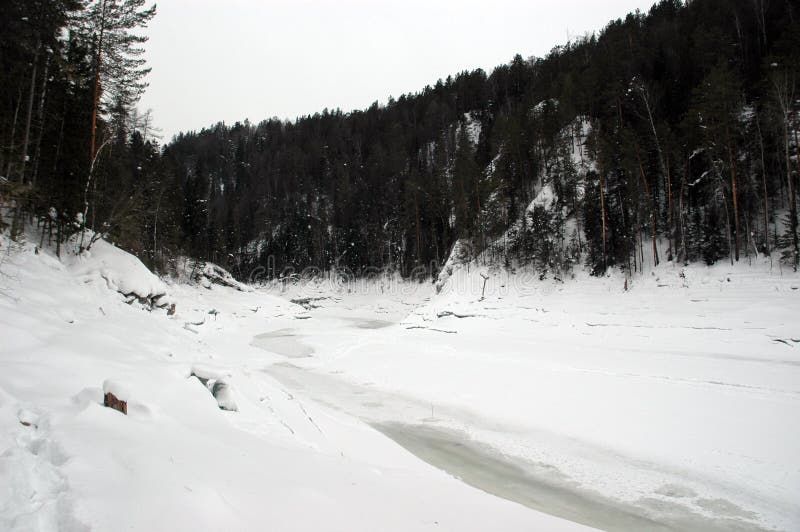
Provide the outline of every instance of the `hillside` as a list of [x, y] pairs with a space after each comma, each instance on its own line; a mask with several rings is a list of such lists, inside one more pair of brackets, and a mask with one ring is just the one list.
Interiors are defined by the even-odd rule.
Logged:
[[[666, 0], [649, 10], [610, 22], [602, 32], [555, 48], [544, 58], [516, 58], [490, 72], [463, 72], [420, 90], [350, 114], [331, 109], [287, 123], [277, 120], [218, 125], [181, 135], [165, 147], [164, 158], [183, 194], [174, 221], [192, 254], [225, 263], [241, 277], [260, 265], [272, 275], [308, 267], [345, 270], [353, 276], [383, 268], [398, 271], [407, 277], [436, 275], [457, 240], [468, 241], [476, 254], [493, 247], [495, 261], [533, 263], [543, 275], [563, 276], [576, 267], [600, 274], [612, 268], [639, 274], [642, 261], [714, 262], [770, 254], [796, 267], [796, 183], [798, 107], [786, 98], [796, 79], [798, 40], [795, 6], [789, 2], [760, 3], [699, 0], [687, 4]], [[535, 212], [527, 207], [543, 187], [553, 191], [551, 203]], [[663, 240], [665, 252], [657, 253], [643, 241]]]
[[[77, 226], [101, 232], [159, 272], [174, 271], [177, 257], [188, 256], [222, 265], [240, 280], [273, 278], [310, 268], [356, 276], [391, 270], [411, 279], [436, 277], [457, 241], [467, 242], [474, 256], [491, 249], [493, 262], [533, 264], [543, 276], [562, 277], [576, 270], [601, 275], [614, 268], [637, 276], [644, 262], [706, 263], [735, 262], [766, 254], [794, 269], [800, 259], [797, 216], [800, 113], [795, 95], [800, 45], [797, 6], [789, 0], [661, 0], [646, 13], [631, 13], [610, 22], [602, 31], [554, 47], [545, 57], [515, 58], [489, 72], [477, 70], [458, 73], [408, 94], [349, 113], [328, 109], [290, 121], [220, 123], [200, 131], [182, 133], [162, 146], [153, 138], [149, 115], [134, 110], [147, 71], [134, 46], [147, 36], [118, 40], [127, 48], [99, 53], [122, 63], [98, 70], [89, 27], [98, 23], [97, 2], [57, 1], [38, 14], [30, 3], [15, 1], [0, 42], [4, 64], [0, 116], [0, 175], [5, 175], [0, 194], [18, 206], [8, 228], [17, 235], [32, 218], [49, 241], [67, 239]], [[154, 12], [135, 0], [140, 12], [129, 24], [144, 28]], [[552, 200], [537, 210], [528, 208], [543, 188], [552, 191]], [[40, 20], [36, 34], [23, 21]]]

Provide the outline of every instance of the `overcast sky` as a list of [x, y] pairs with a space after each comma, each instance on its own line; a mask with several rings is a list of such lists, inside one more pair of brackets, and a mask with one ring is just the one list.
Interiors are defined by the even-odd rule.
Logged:
[[484, 68], [489, 74], [494, 66], [509, 62], [515, 53], [540, 56], [567, 40], [601, 28], [608, 22], [638, 8], [646, 11], [654, 0], [301, 0], [158, 0], [157, 15], [148, 29], [147, 59], [152, 69], [149, 88], [139, 107], [153, 110], [155, 125], [162, 129], [164, 143], [179, 131], [196, 130], [220, 121], [231, 123], [247, 118], [254, 123], [270, 117], [290, 118], [338, 107], [344, 111], [365, 108], [373, 102], [419, 90], [437, 80], [466, 69]]

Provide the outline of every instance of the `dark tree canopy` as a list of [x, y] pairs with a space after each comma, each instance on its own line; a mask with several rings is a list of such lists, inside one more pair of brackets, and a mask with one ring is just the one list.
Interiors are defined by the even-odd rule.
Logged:
[[[517, 57], [491, 71], [460, 72], [414, 93], [348, 113], [330, 109], [289, 122], [273, 119], [216, 126], [179, 135], [160, 150], [123, 97], [101, 119], [100, 129], [118, 134], [113, 148], [101, 159], [93, 224], [158, 268], [165, 268], [171, 257], [185, 255], [220, 263], [242, 278], [259, 265], [275, 276], [288, 268], [346, 268], [358, 275], [372, 268], [389, 268], [404, 275], [435, 274], [458, 240], [471, 243], [470, 250], [507, 265], [530, 264], [544, 275], [565, 272], [581, 262], [599, 275], [612, 266], [638, 272], [644, 262], [737, 260], [758, 253], [778, 253], [791, 265], [798, 264], [797, 210], [800, 50], [800, 11], [791, 0], [662, 0], [649, 10], [612, 21], [599, 33], [555, 48], [544, 58]], [[54, 206], [60, 217], [70, 218], [80, 211], [91, 110], [94, 42], [82, 31], [64, 40], [61, 31], [83, 3], [6, 0], [10, 16], [2, 20], [0, 106], [1, 170], [8, 178], [36, 184], [27, 205], [41, 216]], [[23, 165], [20, 139], [28, 100], [33, 104], [32, 164]], [[130, 62], [131, 78], [141, 83], [142, 63]], [[21, 22], [23, 17], [41, 22], [37, 28]]]

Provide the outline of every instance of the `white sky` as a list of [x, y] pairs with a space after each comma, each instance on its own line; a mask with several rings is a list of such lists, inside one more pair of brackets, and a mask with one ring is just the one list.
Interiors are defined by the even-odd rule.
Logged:
[[270, 117], [290, 118], [338, 107], [345, 111], [364, 108], [374, 102], [418, 90], [459, 71], [483, 68], [489, 74], [494, 66], [509, 62], [515, 54], [541, 56], [567, 39], [600, 29], [609, 21], [636, 9], [648, 10], [652, 0], [211, 0], [159, 0], [157, 14], [146, 31], [149, 36], [147, 59], [153, 70], [148, 79], [150, 86], [139, 107], [153, 110], [155, 125], [162, 129], [163, 143], [179, 131], [197, 130], [222, 120], [230, 124], [246, 118], [255, 123]]

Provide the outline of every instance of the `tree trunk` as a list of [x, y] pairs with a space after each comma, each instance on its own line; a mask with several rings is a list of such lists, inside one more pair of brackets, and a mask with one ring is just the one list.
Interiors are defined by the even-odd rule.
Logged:
[[476, 201], [478, 221], [479, 226], [478, 229], [480, 233], [479, 249], [481, 252], [484, 248], [484, 230], [482, 217], [480, 197], [479, 179], [475, 180], [476, 197]]
[[688, 252], [686, 242], [684, 215], [684, 210], [683, 205], [686, 186], [686, 177], [688, 176], [690, 161], [690, 157], [687, 156], [685, 171], [681, 178], [681, 186], [679, 200], [679, 211], [681, 242], [683, 261], [685, 265], [688, 261]]
[[47, 92], [50, 58], [48, 54], [45, 61], [44, 73], [37, 114], [37, 118], [39, 125], [39, 130], [35, 144], [34, 161], [31, 177], [31, 185], [35, 187], [38, 175], [41, 152], [41, 143], [45, 128], [44, 123], [45, 105]]
[[600, 138], [599, 140], [600, 126], [598, 126], [598, 136], [596, 140], [596, 145], [595, 149], [599, 172], [599, 189], [601, 209], [602, 235], [602, 245], [603, 261], [604, 275], [607, 269], [607, 255], [606, 240], [607, 236], [605, 207], [604, 190], [603, 167], [599, 147]]
[[[797, 271], [800, 260], [800, 250], [797, 231], [798, 225], [798, 220], [797, 205], [795, 195], [795, 185], [790, 164], [789, 145], [788, 120], [787, 115], [785, 120], [786, 140], [787, 176], [788, 180], [790, 211], [790, 228], [792, 232], [792, 239], [794, 251], [793, 264], [794, 271]], [[795, 128], [795, 137], [797, 140], [797, 132]], [[800, 159], [797, 163], [800, 168]]]
[[671, 178], [669, 154], [668, 152], [666, 155], [667, 186], [668, 204], [668, 222], [669, 226], [668, 235], [668, 260], [673, 260], [675, 253], [675, 251], [673, 243], [675, 230], [674, 225], [674, 218], [672, 196]]
[[64, 135], [64, 129], [66, 117], [67, 104], [65, 99], [62, 111], [61, 120], [58, 137], [56, 145], [55, 155], [53, 159], [53, 165], [52, 172], [54, 176], [58, 168], [58, 163], [60, 156]]
[[726, 140], [731, 176], [731, 191], [733, 208], [734, 224], [734, 240], [735, 260], [739, 262], [739, 232], [738, 199], [737, 189], [736, 168], [729, 130], [727, 125], [725, 130]]
[[418, 266], [420, 262], [421, 246], [421, 229], [419, 208], [417, 196], [417, 191], [415, 188], [414, 197], [415, 214], [416, 226], [416, 244], [417, 266]]
[[765, 159], [763, 139], [760, 127], [760, 121], [757, 116], [756, 120], [756, 124], [760, 150], [761, 170], [763, 184], [764, 204], [764, 238], [765, 254], [770, 255], [769, 234], [769, 215], [768, 194]]
[[21, 84], [18, 90], [17, 103], [12, 122], [9, 146], [8, 145], [9, 153], [7, 166], [5, 174], [8, 179], [11, 179], [14, 145], [16, 134], [16, 129], [22, 97], [22, 86]]
[[100, 100], [100, 82], [103, 54], [103, 50], [105, 26], [106, 0], [103, 0], [101, 13], [100, 30], [95, 60], [95, 66], [91, 120], [90, 151], [90, 163], [94, 161], [96, 146], [96, 134], [97, 118]]
[[38, 64], [41, 46], [41, 40], [37, 39], [32, 68], [27, 109], [27, 115], [25, 128], [23, 138], [23, 146], [19, 179], [20, 183], [24, 183], [25, 179], [25, 171], [28, 160], [28, 151], [30, 136], [30, 132], [32, 117], [35, 92], [36, 78], [38, 70]]
[[659, 259], [657, 249], [657, 231], [656, 226], [655, 203], [650, 191], [640, 153], [638, 142], [635, 142], [635, 150], [639, 167], [641, 179], [643, 184], [645, 194], [648, 199], [648, 203], [650, 214], [651, 234], [652, 244], [653, 262], [654, 268], [659, 265]]

